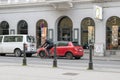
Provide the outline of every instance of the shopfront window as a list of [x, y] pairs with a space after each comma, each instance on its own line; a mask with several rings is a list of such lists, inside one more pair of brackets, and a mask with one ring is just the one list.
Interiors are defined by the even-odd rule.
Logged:
[[110, 17], [107, 21], [106, 26], [106, 49], [109, 50], [120, 50], [120, 18], [116, 16], [114, 16]]
[[0, 35], [4, 35], [9, 34], [9, 25], [7, 21], [2, 21], [0, 25]]
[[84, 18], [82, 21], [81, 26], [81, 43], [84, 49], [88, 49], [89, 48], [89, 44], [92, 43], [94, 44], [95, 38], [95, 33], [94, 35], [95, 31], [95, 24], [92, 18], [87, 17], [88, 18]]
[[70, 18], [66, 16], [65, 16], [61, 18], [58, 24], [58, 41], [64, 41], [62, 40], [67, 41], [72, 41], [72, 29], [73, 27], [72, 22]]
[[17, 33], [20, 34], [28, 34], [28, 25], [26, 21], [22, 20], [20, 21], [19, 22], [17, 28]]

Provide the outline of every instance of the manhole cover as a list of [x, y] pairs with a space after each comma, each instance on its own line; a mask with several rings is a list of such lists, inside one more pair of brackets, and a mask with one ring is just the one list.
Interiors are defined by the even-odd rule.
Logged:
[[77, 73], [63, 73], [63, 75], [67, 75], [74, 76], [79, 74]]

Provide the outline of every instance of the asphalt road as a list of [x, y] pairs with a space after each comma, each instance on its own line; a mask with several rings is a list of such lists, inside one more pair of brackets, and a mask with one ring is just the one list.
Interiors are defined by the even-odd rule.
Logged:
[[[79, 69], [81, 67], [88, 68], [89, 63], [89, 59], [86, 59], [82, 58], [78, 60], [70, 60], [63, 58], [58, 58], [57, 61], [58, 68], [59, 66], [63, 66], [67, 68], [67, 67], [71, 67], [75, 69]], [[93, 68], [99, 68], [102, 69], [100, 68], [118, 69], [120, 68], [120, 61], [105, 60], [93, 60]], [[36, 56], [32, 56], [34, 57], [28, 57], [26, 58], [28, 66], [29, 64], [40, 65], [45, 65], [52, 66], [53, 64], [53, 58], [49, 59], [48, 58], [46, 59], [42, 59]], [[18, 64], [22, 64], [23, 60], [23, 57], [15, 57], [11, 55], [7, 55], [9, 56], [0, 56], [0, 63], [10, 63], [8, 64], [12, 63], [10, 64], [14, 63]]]

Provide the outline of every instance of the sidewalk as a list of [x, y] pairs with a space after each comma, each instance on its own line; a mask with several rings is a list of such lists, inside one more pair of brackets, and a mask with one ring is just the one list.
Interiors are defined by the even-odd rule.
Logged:
[[[22, 64], [16, 63], [4, 63], [0, 62], [0, 80], [119, 80], [120, 78], [120, 69], [103, 68], [95, 68], [92, 70], [88, 70], [87, 67], [84, 67], [80, 66], [79, 69], [74, 68], [69, 66], [70, 67], [60, 66], [60, 65], [56, 68], [55, 68], [50, 65], [44, 65], [36, 64], [32, 65], [34, 64], [29, 64], [26, 66], [22, 66]], [[97, 56], [93, 56], [93, 60], [116, 60], [120, 61], [119, 57], [115, 56], [115, 57], [108, 56], [102, 57]], [[89, 59], [89, 54], [85, 54], [82, 58], [83, 59]]]
[[56, 68], [46, 65], [36, 65], [30, 64], [26, 66], [23, 66], [19, 64], [14, 63], [10, 64], [12, 63], [0, 63], [0, 80], [119, 80], [120, 78], [120, 69], [116, 71], [115, 70], [111, 71], [103, 69], [100, 70], [96, 68], [97, 69], [92, 70], [88, 70], [88, 69], [82, 67], [79, 69], [73, 69], [66, 67], [68, 68], [61, 66], [60, 66]]
[[[105, 56], [94, 56], [94, 53], [92, 56], [93, 61], [94, 60], [109, 60], [116, 61], [120, 61], [120, 56], [115, 55]], [[89, 59], [89, 53], [85, 53], [83, 57], [81, 58], [84, 59]]]

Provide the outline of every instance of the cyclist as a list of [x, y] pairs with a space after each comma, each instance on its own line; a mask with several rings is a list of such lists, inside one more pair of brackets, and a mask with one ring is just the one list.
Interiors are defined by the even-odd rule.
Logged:
[[43, 47], [47, 50], [48, 54], [49, 58], [50, 56], [50, 51], [49, 53], [50, 50], [54, 45], [52, 41], [47, 39], [46, 38], [45, 43], [40, 47]]

